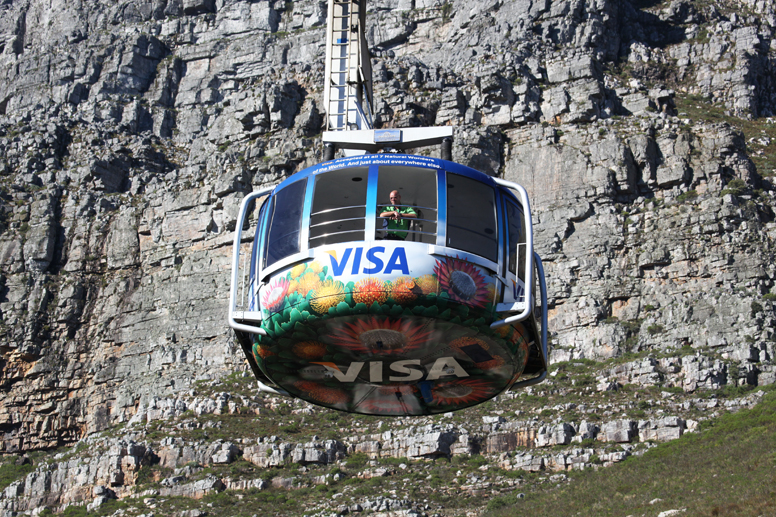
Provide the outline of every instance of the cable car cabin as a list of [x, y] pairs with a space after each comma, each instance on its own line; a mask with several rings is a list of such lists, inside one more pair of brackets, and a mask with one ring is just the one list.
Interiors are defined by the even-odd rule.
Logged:
[[[369, 154], [325, 162], [293, 175], [273, 189], [265, 189], [245, 197], [239, 216], [235, 242], [230, 318], [262, 388], [342, 411], [379, 415], [422, 415], [453, 411], [481, 403], [512, 387], [539, 383], [547, 373], [546, 292], [540, 259], [533, 254], [530, 208], [524, 188], [452, 162], [420, 156], [396, 154]], [[537, 275], [541, 296], [541, 328], [537, 326], [533, 296]], [[258, 210], [257, 199], [268, 195]]]

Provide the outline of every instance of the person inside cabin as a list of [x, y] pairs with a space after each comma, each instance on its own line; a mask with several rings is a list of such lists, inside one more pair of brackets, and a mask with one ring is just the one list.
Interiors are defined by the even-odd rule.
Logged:
[[386, 240], [405, 240], [409, 226], [409, 219], [417, 218], [417, 214], [412, 207], [401, 205], [401, 196], [397, 190], [390, 192], [390, 199], [391, 205], [382, 207], [379, 216], [387, 221], [387, 233], [385, 237]]

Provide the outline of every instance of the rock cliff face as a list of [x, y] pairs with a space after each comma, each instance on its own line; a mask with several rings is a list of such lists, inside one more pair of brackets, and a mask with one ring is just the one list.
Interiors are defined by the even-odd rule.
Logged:
[[[324, 2], [245, 0], [123, 0], [119, 1], [5, 0], [0, 7], [0, 450], [9, 453], [62, 447], [114, 426], [178, 416], [193, 406], [182, 401], [198, 381], [217, 380], [245, 365], [225, 322], [229, 262], [236, 210], [243, 195], [321, 160]], [[456, 129], [454, 160], [525, 185], [532, 197], [538, 250], [545, 261], [550, 296], [553, 361], [604, 360], [645, 351], [677, 359], [599, 372], [600, 387], [633, 383], [650, 386], [666, 382], [685, 391], [774, 383], [774, 203], [776, 83], [776, 11], [766, 0], [728, 0], [716, 2], [485, 0], [474, 6], [461, 0], [383, 0], [370, 3], [368, 40], [374, 56], [378, 126], [454, 125]], [[146, 447], [117, 444], [114, 456], [133, 465], [113, 469], [104, 484], [119, 487], [144, 460]], [[668, 436], [685, 423], [640, 424], [635, 421], [600, 430], [605, 435]], [[572, 430], [525, 431], [513, 444], [547, 435], [546, 443], [566, 443], [583, 430], [577, 423]], [[341, 444], [308, 448], [330, 459], [347, 452]], [[261, 443], [239, 451], [269, 461]], [[489, 443], [470, 452], [505, 450]], [[466, 433], [454, 431], [452, 443]]]

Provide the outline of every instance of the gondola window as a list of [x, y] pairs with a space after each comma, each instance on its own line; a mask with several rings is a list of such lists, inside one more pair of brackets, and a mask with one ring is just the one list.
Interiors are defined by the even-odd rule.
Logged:
[[344, 242], [364, 240], [368, 170], [365, 166], [338, 170], [316, 176], [310, 220], [310, 231], [309, 244], [310, 248]]
[[481, 256], [494, 262], [498, 262], [498, 237], [496, 217], [495, 192], [493, 188], [480, 182], [462, 175], [447, 173], [447, 246]]
[[306, 181], [296, 181], [278, 192], [272, 199], [272, 204], [270, 216], [269, 233], [266, 248], [266, 267], [270, 266], [276, 262], [300, 251], [300, 236]]

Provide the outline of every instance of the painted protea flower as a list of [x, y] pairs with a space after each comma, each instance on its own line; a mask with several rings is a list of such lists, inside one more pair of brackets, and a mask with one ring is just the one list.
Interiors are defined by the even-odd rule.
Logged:
[[269, 312], [275, 312], [279, 309], [289, 290], [289, 281], [278, 277], [264, 291], [262, 295], [262, 307]]
[[515, 328], [509, 325], [505, 325], [494, 330], [493, 332], [498, 336], [504, 339], [510, 340], [512, 334]]
[[298, 288], [298, 282], [295, 280], [290, 280], [289, 283], [288, 293], [291, 294], [296, 292]]
[[527, 345], [527, 341], [523, 333], [523, 329], [522, 325], [515, 327], [508, 325], [499, 328], [495, 330], [495, 333], [509, 342], [514, 344], [518, 344], [518, 343]]
[[493, 389], [487, 381], [479, 379], [462, 379], [438, 383], [431, 389], [434, 402], [439, 405], [467, 405], [482, 401], [489, 397], [493, 394]]
[[317, 341], [306, 341], [297, 343], [292, 346], [292, 352], [298, 357], [308, 360], [318, 359], [322, 357], [326, 354], [326, 345]]
[[485, 278], [476, 267], [465, 261], [447, 257], [444, 262], [437, 260], [434, 271], [439, 280], [441, 290], [447, 292], [452, 300], [474, 307], [484, 307], [488, 301], [488, 290]]
[[328, 387], [312, 381], [299, 381], [294, 384], [298, 391], [323, 404], [332, 405], [347, 402], [349, 397], [345, 391], [340, 389]]
[[342, 282], [331, 280], [326, 280], [317, 287], [313, 293], [310, 303], [314, 311], [320, 314], [324, 314], [331, 308], [344, 301], [346, 296], [344, 290], [344, 286]]
[[414, 279], [407, 277], [401, 277], [394, 281], [391, 287], [391, 296], [398, 304], [404, 304], [415, 300], [417, 297], [420, 290], [416, 285]]
[[334, 329], [331, 335], [332, 343], [355, 352], [381, 354], [397, 354], [418, 348], [426, 343], [432, 333], [423, 325], [409, 319], [403, 320], [395, 320], [385, 317], [371, 316], [367, 318], [357, 320], [353, 323], [346, 323]]
[[260, 344], [254, 344], [254, 355], [258, 360], [258, 358], [265, 359], [268, 357], [276, 354], [266, 347], [264, 347]]
[[321, 283], [319, 276], [316, 274], [311, 272], [305, 274], [297, 279], [296, 288], [296, 292], [301, 296], [306, 296], [309, 292], [317, 289]]
[[293, 280], [297, 278], [303, 274], [307, 268], [307, 264], [302, 263], [304, 264], [299, 264], [293, 267], [290, 272], [290, 276]]
[[356, 283], [353, 290], [353, 299], [355, 303], [364, 303], [368, 306], [370, 306], [375, 302], [382, 305], [387, 300], [388, 294], [384, 285], [381, 281], [371, 278], [365, 278]]
[[424, 295], [426, 295], [438, 292], [439, 284], [438, 280], [436, 275], [431, 274], [427, 274], [415, 279], [415, 283], [421, 290]]
[[317, 274], [321, 273], [323, 270], [323, 264], [317, 261], [314, 261], [308, 264], [307, 263], [307, 267], [311, 268], [314, 273]]

